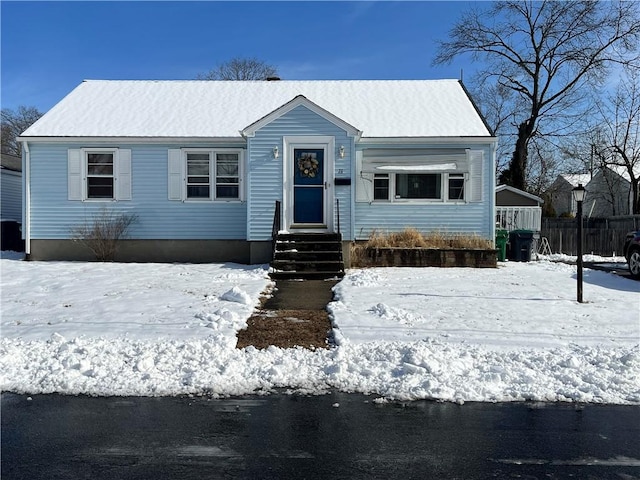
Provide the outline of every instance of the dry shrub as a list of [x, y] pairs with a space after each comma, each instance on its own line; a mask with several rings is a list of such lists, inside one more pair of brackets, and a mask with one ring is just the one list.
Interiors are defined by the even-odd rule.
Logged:
[[361, 243], [356, 242], [352, 242], [350, 246], [350, 262], [352, 266], [362, 265], [365, 258], [366, 258], [366, 254], [367, 244], [360, 242]]
[[92, 251], [98, 261], [113, 261], [114, 259], [119, 240], [126, 238], [129, 227], [137, 220], [137, 216], [130, 214], [118, 214], [106, 208], [102, 208], [91, 220], [82, 225], [71, 228], [71, 237], [74, 242], [78, 242], [84, 245]]

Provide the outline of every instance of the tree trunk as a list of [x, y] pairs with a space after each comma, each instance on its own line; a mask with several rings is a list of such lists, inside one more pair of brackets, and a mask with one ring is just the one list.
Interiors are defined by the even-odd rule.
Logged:
[[503, 172], [500, 177], [500, 182], [511, 186], [524, 191], [526, 184], [525, 179], [525, 175], [528, 159], [528, 144], [533, 132], [535, 123], [535, 119], [529, 119], [518, 125], [518, 134], [513, 154], [508, 169]]

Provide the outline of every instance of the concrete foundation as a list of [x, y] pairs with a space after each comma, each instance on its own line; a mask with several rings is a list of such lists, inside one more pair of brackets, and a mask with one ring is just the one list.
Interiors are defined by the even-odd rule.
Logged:
[[[231, 262], [247, 264], [254, 263], [264, 263], [269, 260], [252, 262], [250, 254], [250, 243], [244, 240], [121, 240], [118, 244], [116, 255], [114, 260], [120, 262], [148, 262], [171, 263], [175, 262], [194, 263]], [[81, 243], [70, 240], [31, 240], [31, 252], [28, 258], [34, 260], [93, 261], [95, 257], [92, 251]]]

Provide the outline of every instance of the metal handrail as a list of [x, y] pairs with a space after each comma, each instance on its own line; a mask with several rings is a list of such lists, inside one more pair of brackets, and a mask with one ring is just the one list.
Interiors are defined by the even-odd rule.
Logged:
[[281, 229], [281, 202], [277, 200], [275, 202], [275, 207], [273, 223], [272, 228], [272, 258], [275, 258], [276, 244], [277, 235]]
[[339, 256], [340, 264], [342, 265], [341, 269], [344, 274], [344, 263], [343, 258], [342, 243], [342, 239], [340, 223], [340, 212], [339, 199], [336, 199], [336, 206], [337, 228], [337, 232], [339, 236], [340, 245], [339, 252]]

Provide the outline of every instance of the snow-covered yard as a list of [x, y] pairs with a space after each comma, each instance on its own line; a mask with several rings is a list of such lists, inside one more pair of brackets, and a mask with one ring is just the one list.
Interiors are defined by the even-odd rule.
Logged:
[[235, 348], [235, 332], [244, 326], [261, 294], [270, 284], [265, 266], [244, 266], [233, 264], [136, 264], [20, 261], [20, 255], [4, 252], [0, 264], [2, 278], [0, 364], [2, 391], [104, 395], [163, 395], [202, 394], [214, 396], [266, 392], [279, 388], [308, 393], [321, 393], [331, 389], [374, 394], [381, 400], [509, 401], [528, 400], [640, 404], [640, 283], [600, 271], [585, 270], [583, 305], [576, 302], [575, 266], [547, 261], [525, 263], [501, 262], [498, 269], [381, 268], [350, 271], [335, 288], [336, 300], [329, 307], [336, 330], [337, 346], [328, 350]]

